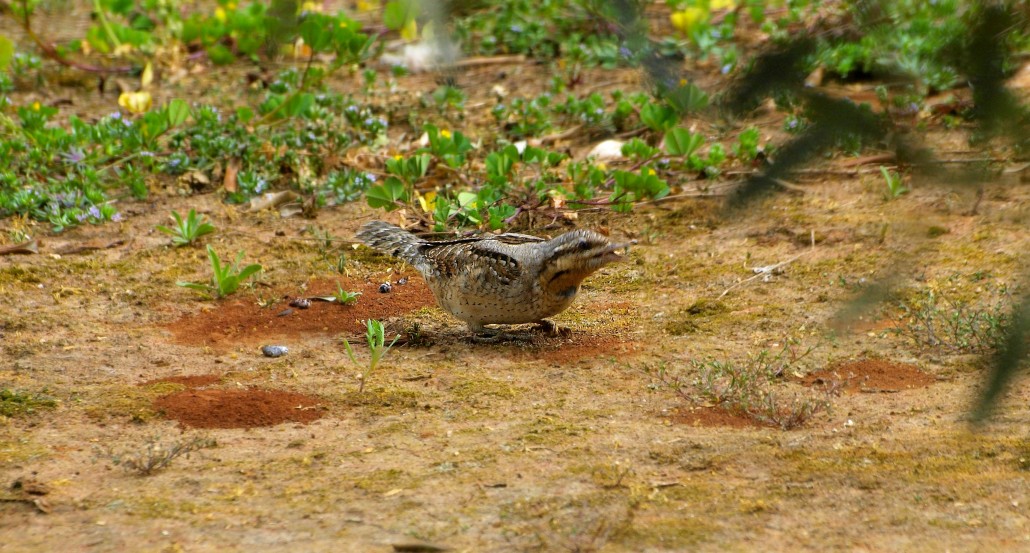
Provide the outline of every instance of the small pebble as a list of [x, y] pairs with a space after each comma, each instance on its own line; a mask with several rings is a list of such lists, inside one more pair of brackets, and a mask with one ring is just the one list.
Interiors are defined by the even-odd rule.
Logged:
[[295, 307], [299, 309], [305, 309], [309, 308], [311, 304], [310, 300], [303, 298], [296, 298], [289, 303], [290, 307]]
[[275, 358], [283, 356], [288, 353], [288, 349], [286, 346], [270, 345], [266, 345], [261, 348], [262, 353], [267, 357]]
[[388, 282], [384, 283], [382, 283], [379, 287], [379, 292], [382, 293], [387, 293], [391, 292], [392, 288], [392, 285]]
[[288, 308], [276, 314], [278, 317], [282, 317], [287, 316], [293, 313], [294, 311], [293, 309], [289, 308]]
[[401, 277], [397, 282], [397, 284], [402, 286], [407, 284], [408, 282], [408, 277]]

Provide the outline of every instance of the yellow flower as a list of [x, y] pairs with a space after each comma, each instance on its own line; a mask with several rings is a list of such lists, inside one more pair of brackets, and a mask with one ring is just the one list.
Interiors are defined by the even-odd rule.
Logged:
[[709, 6], [713, 10], [721, 10], [725, 9], [730, 10], [736, 7], [736, 0], [710, 0]]
[[36, 101], [32, 103], [31, 108], [32, 110], [37, 111], [37, 112], [41, 110], [41, 103], [38, 101]]
[[341, 20], [338, 25], [340, 29], [345, 28], [349, 27], [348, 26], [348, 21], [344, 20]]
[[682, 87], [687, 85], [687, 81], [685, 78], [681, 78], [679, 81], [679, 86], [681, 86]]
[[302, 3], [301, 7], [301, 11], [304, 12], [319, 13], [323, 11], [323, 5], [320, 3], [312, 1], [307, 1]]
[[418, 38], [418, 27], [417, 22], [413, 19], [412, 19], [400, 29], [400, 35], [402, 39], [410, 41]]
[[143, 91], [138, 92], [123, 92], [119, 97], [118, 104], [125, 109], [134, 114], [142, 114], [148, 111], [152, 106], [153, 101], [149, 92]]
[[670, 21], [675, 28], [683, 34], [688, 35], [697, 28], [699, 24], [707, 20], [708, 14], [704, 8], [696, 7], [689, 7], [679, 12], [675, 12], [670, 15]]
[[230, 1], [226, 3], [226, 7], [231, 11], [235, 11], [237, 8], [237, 2], [234, 1]]
[[604, 162], [599, 161], [594, 164], [596, 168], [602, 171], [607, 171], [608, 167]]
[[227, 20], [227, 15], [225, 9], [221, 7], [217, 7], [215, 11], [214, 16], [216, 20], [223, 23]]
[[446, 138], [451, 138], [451, 132], [448, 130], [444, 129], [439, 132], [441, 137]]
[[393, 157], [394, 160], [399, 160], [403, 159], [403, 156], [400, 154], [395, 154]]
[[416, 196], [420, 206], [425, 213], [432, 213], [435, 209], [435, 203], [437, 195], [435, 191], [430, 191], [420, 195], [416, 190]]
[[648, 176], [654, 176], [656, 173], [654, 169], [652, 168], [648, 168], [647, 171]]
[[377, 10], [379, 7], [379, 2], [376, 0], [358, 0], [357, 7], [359, 12], [367, 12]]

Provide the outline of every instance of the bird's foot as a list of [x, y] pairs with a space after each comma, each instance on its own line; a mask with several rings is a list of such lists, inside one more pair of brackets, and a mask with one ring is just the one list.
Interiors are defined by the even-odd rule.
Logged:
[[490, 328], [484, 326], [476, 327], [470, 326], [471, 334], [470, 339], [472, 342], [482, 344], [496, 344], [511, 338], [507, 333], [500, 329]]
[[570, 328], [566, 327], [561, 327], [549, 320], [542, 320], [537, 322], [537, 330], [542, 332], [551, 337], [566, 337], [570, 336], [572, 332]]

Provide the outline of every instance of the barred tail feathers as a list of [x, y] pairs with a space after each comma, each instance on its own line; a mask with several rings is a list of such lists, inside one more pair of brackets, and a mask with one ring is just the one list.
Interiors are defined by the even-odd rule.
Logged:
[[381, 221], [371, 221], [362, 226], [357, 233], [357, 238], [370, 247], [403, 260], [408, 263], [417, 267], [419, 261], [422, 257], [419, 251], [419, 246], [424, 245], [426, 241], [395, 225]]

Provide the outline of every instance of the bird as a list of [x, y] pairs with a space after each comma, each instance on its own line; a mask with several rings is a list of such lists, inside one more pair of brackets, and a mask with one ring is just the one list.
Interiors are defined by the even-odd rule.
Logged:
[[558, 327], [546, 319], [563, 311], [573, 302], [584, 279], [608, 264], [625, 259], [620, 250], [628, 250], [629, 244], [613, 243], [602, 234], [584, 229], [570, 231], [551, 239], [516, 233], [509, 233], [439, 241], [429, 241], [395, 225], [381, 221], [370, 221], [359, 229], [356, 237], [369, 247], [407, 262], [421, 274], [441, 308], [466, 324], [474, 336], [496, 334], [485, 325], [536, 323], [553, 333]]

